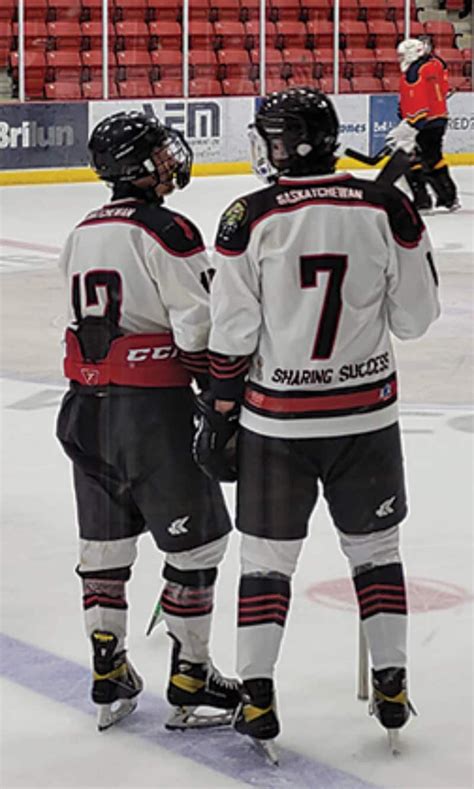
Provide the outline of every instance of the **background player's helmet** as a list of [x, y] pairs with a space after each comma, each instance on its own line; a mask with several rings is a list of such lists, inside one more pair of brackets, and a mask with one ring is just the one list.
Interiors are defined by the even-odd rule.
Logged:
[[400, 43], [397, 48], [397, 52], [399, 59], [401, 71], [405, 73], [411, 64], [426, 54], [426, 45], [422, 40], [408, 38]]
[[189, 184], [193, 154], [182, 134], [165, 126], [155, 117], [149, 117], [140, 112], [131, 112], [120, 112], [110, 116], [99, 123], [92, 132], [89, 142], [89, 149], [92, 167], [101, 179], [115, 185], [133, 182], [141, 178], [152, 175], [156, 177], [156, 184], [174, 181], [180, 190]]
[[255, 121], [255, 127], [266, 145], [268, 158], [271, 165], [279, 174], [306, 175], [333, 172], [336, 160], [335, 153], [338, 143], [339, 123], [337, 115], [331, 100], [323, 93], [310, 87], [302, 87], [269, 94], [258, 110]]

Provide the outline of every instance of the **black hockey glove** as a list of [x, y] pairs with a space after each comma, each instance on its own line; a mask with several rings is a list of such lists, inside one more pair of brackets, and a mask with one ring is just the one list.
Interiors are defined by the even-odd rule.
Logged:
[[193, 458], [202, 471], [211, 479], [226, 482], [234, 482], [237, 478], [237, 456], [236, 449], [240, 407], [238, 404], [226, 414], [222, 414], [214, 410], [214, 400], [208, 393], [196, 397], [195, 431], [192, 449]]

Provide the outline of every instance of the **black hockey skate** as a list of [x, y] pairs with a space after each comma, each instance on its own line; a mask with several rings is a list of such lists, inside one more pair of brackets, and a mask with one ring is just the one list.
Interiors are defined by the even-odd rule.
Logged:
[[278, 764], [278, 758], [271, 741], [280, 733], [280, 726], [276, 711], [273, 681], [265, 677], [244, 681], [243, 685], [242, 700], [234, 721], [234, 728], [238, 733], [249, 736], [263, 751], [272, 764]]
[[412, 713], [417, 714], [408, 698], [406, 687], [406, 669], [394, 667], [380, 670], [372, 670], [372, 686], [373, 692], [370, 707], [370, 711], [388, 732], [389, 736], [389, 743], [393, 753], [399, 753], [398, 730], [404, 726]]
[[114, 634], [104, 631], [94, 631], [91, 637], [94, 655], [93, 659], [94, 671], [93, 675], [92, 698], [95, 704], [99, 705], [98, 720], [98, 728], [100, 732], [113, 725], [131, 713], [137, 706], [136, 698], [143, 688], [143, 681], [127, 659], [125, 650], [120, 652], [116, 653], [117, 639]]
[[[167, 699], [170, 704], [175, 707], [175, 711], [165, 725], [167, 729], [178, 729], [195, 728], [228, 725], [232, 722], [235, 710], [241, 701], [241, 684], [236, 680], [223, 677], [211, 662], [201, 663], [194, 663], [180, 658], [181, 644], [176, 638], [172, 637], [174, 642], [172, 656], [171, 674], [167, 690]], [[195, 713], [197, 707], [209, 707], [223, 711], [221, 713], [213, 714]]]

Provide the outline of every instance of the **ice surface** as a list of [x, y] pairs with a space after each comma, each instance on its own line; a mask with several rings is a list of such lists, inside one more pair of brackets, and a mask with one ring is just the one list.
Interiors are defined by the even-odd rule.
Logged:
[[[98, 735], [87, 695], [88, 647], [82, 628], [79, 581], [74, 574], [76, 559], [75, 517], [69, 466], [54, 438], [54, 422], [62, 390], [60, 345], [64, 316], [61, 285], [55, 266], [57, 251], [73, 224], [108, 197], [106, 188], [96, 184], [1, 188], [0, 256], [2, 325], [1, 611], [2, 704], [0, 778], [1, 787], [225, 787], [238, 786], [354, 788], [370, 784], [401, 789], [467, 789], [472, 787], [473, 695], [472, 556], [473, 511], [472, 224], [474, 209], [473, 170], [458, 167], [452, 171], [461, 189], [462, 212], [427, 217], [440, 273], [443, 314], [424, 339], [397, 345], [402, 391], [402, 413], [411, 513], [403, 528], [403, 551], [419, 612], [412, 615], [410, 629], [411, 695], [420, 714], [402, 733], [403, 757], [389, 757], [385, 734], [356, 698], [356, 615], [351, 603], [339, 608], [314, 602], [309, 590], [317, 583], [347, 578], [347, 569], [323, 503], [318, 506], [294, 583], [292, 608], [277, 676], [279, 705], [283, 724], [281, 768], [269, 768], [234, 732], [165, 733], [162, 726], [166, 708], [163, 698], [168, 671], [169, 643], [162, 624], [147, 640], [144, 634], [160, 585], [161, 559], [148, 536], [143, 537], [130, 588], [130, 655], [146, 681], [146, 694], [140, 708], [119, 728]], [[173, 196], [169, 203], [195, 220], [211, 246], [220, 212], [233, 198], [260, 186], [252, 176], [195, 179], [185, 192]], [[219, 576], [212, 654], [222, 672], [234, 673], [236, 589], [238, 574], [237, 539], [235, 535]], [[226, 485], [229, 506], [233, 506], [233, 489]]]

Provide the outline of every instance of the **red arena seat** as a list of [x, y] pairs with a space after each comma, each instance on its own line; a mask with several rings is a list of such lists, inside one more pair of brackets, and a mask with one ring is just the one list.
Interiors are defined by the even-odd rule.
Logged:
[[[81, 51], [80, 55], [82, 64], [81, 81], [101, 81], [102, 77], [102, 49], [94, 49], [96, 50]], [[109, 75], [115, 75], [116, 67], [117, 63], [115, 54], [113, 50], [109, 50], [108, 59], [108, 63]]]
[[459, 91], [472, 91], [472, 78], [463, 76], [453, 76], [450, 81], [452, 88]]
[[[317, 49], [313, 50], [313, 55], [315, 63], [315, 76], [319, 79], [325, 77], [332, 77], [334, 72], [334, 51], [331, 47], [324, 49]], [[339, 54], [339, 67], [341, 71], [345, 62], [344, 54], [344, 50], [338, 50]]]
[[400, 75], [400, 67], [396, 50], [389, 48], [376, 48], [374, 52], [377, 65], [377, 76], [383, 76]]
[[284, 21], [276, 23], [277, 39], [277, 47], [281, 49], [304, 48], [308, 41], [308, 32], [305, 24], [301, 22], [295, 22]]
[[182, 17], [182, 0], [148, 0], [148, 21], [173, 22], [180, 22]]
[[191, 79], [207, 79], [214, 80], [218, 78], [218, 64], [215, 53], [212, 49], [200, 49], [198, 50], [190, 50], [189, 55], [189, 70]]
[[241, 7], [236, 0], [210, 0], [211, 12], [210, 21], [219, 22], [243, 22], [244, 18]]
[[176, 97], [182, 97], [183, 93], [182, 82], [179, 80], [165, 80], [163, 81], [156, 81], [152, 82], [153, 95], [157, 97], [171, 98]]
[[222, 95], [221, 83], [217, 80], [195, 79], [197, 80], [190, 80], [189, 85], [189, 95], [192, 96], [204, 96], [202, 97], [218, 96]]
[[[82, 82], [81, 89], [83, 98], [89, 100], [97, 100], [103, 98], [103, 88], [102, 81], [96, 80], [91, 81]], [[108, 90], [108, 98], [118, 98], [118, 93], [117, 86], [113, 81], [109, 81]]]
[[268, 19], [273, 22], [284, 21], [300, 21], [301, 17], [301, 6], [299, 0], [270, 0], [270, 7], [268, 10]]
[[[274, 79], [282, 79], [282, 71], [283, 63], [281, 51], [276, 49], [266, 49], [266, 73], [265, 75], [267, 80]], [[256, 49], [253, 49], [249, 52], [252, 64], [253, 79], [258, 79], [260, 74], [260, 50]]]
[[[35, 49], [45, 51], [48, 39], [48, 32], [46, 24], [40, 21], [26, 21], [24, 27], [25, 50], [31, 50]], [[17, 51], [18, 45], [18, 24], [14, 23], [12, 26], [12, 34], [13, 36], [12, 49]]]
[[340, 27], [341, 41], [341, 48], [362, 48], [367, 45], [368, 35], [368, 29], [366, 23], [361, 21], [341, 21]]
[[306, 83], [311, 84], [315, 76], [314, 70], [315, 66], [313, 51], [301, 48], [299, 49], [284, 49], [282, 54], [284, 63], [288, 66], [288, 74], [290, 79], [294, 80], [300, 85]]
[[125, 80], [117, 83], [118, 93], [121, 98], [147, 98], [152, 96], [153, 92], [149, 80], [141, 79], [143, 80]]
[[47, 70], [46, 82], [60, 82], [71, 81], [79, 83], [81, 78], [82, 64], [79, 51], [65, 50], [59, 51], [51, 51], [46, 54]]
[[334, 27], [332, 22], [321, 20], [309, 21], [307, 24], [308, 33], [310, 37], [309, 41], [314, 48], [323, 49], [331, 48], [333, 46], [334, 36]]
[[[268, 93], [280, 91], [284, 90], [288, 88], [287, 82], [282, 79], [267, 79], [265, 85], [265, 92]], [[260, 92], [260, 87], [257, 81], [256, 86], [257, 92]]]
[[149, 52], [145, 50], [127, 50], [118, 52], [116, 56], [119, 69], [119, 80], [137, 80], [149, 79], [152, 64]]
[[157, 69], [157, 76], [156, 81], [178, 80], [179, 82], [182, 78], [182, 53], [178, 50], [170, 50], [158, 49], [150, 52], [151, 60], [154, 68]]
[[133, 21], [117, 22], [115, 26], [116, 38], [116, 50], [131, 49], [148, 49], [149, 39], [149, 30], [145, 22]]
[[[425, 34], [424, 26], [423, 23], [416, 21], [410, 21], [410, 37], [416, 38]], [[404, 21], [402, 20], [398, 20], [395, 22], [397, 33], [397, 40], [398, 42], [404, 38], [405, 38]], [[378, 44], [375, 46], [387, 46], [384, 44]]]
[[448, 67], [449, 75], [463, 75], [464, 59], [461, 51], [456, 48], [437, 48], [434, 53], [444, 60]]
[[129, 22], [131, 21], [146, 22], [148, 19], [148, 9], [146, 0], [115, 0], [113, 15], [114, 22], [125, 21]]
[[[258, 21], [251, 21], [244, 24], [245, 32], [245, 48], [251, 50], [259, 47], [260, 43], [260, 27]], [[277, 36], [275, 24], [270, 22], [265, 22], [265, 40], [267, 49], [274, 48], [277, 40]]]
[[[334, 93], [334, 82], [333, 78], [324, 78], [319, 81], [320, 89], [324, 92], [330, 94]], [[352, 89], [350, 80], [343, 78], [339, 78], [339, 93], [351, 93]]]
[[[24, 7], [24, 19], [29, 20], [36, 20], [44, 22], [48, 21], [48, 9], [47, 0], [25, 0]], [[18, 12], [15, 8], [15, 22], [18, 17]]]
[[57, 22], [52, 22], [47, 24], [48, 38], [48, 48], [61, 49], [79, 49], [81, 44], [82, 31], [78, 21], [61, 21]]
[[384, 91], [386, 92], [399, 93], [399, 81], [400, 83], [399, 77], [392, 75], [382, 78], [382, 86]]
[[233, 79], [227, 80], [228, 79], [222, 81], [222, 88], [224, 95], [254, 95], [256, 91], [255, 85], [252, 81], [243, 79]]
[[62, 82], [45, 83], [45, 95], [48, 100], [64, 100], [68, 101], [81, 99], [82, 97], [81, 87], [79, 82], [76, 83], [68, 81]]
[[[340, 21], [358, 21], [360, 17], [360, 6], [358, 0], [340, 0]], [[332, 10], [332, 18], [334, 15], [334, 7]]]
[[189, 45], [191, 49], [200, 49], [213, 48], [215, 41], [215, 34], [214, 27], [209, 21], [197, 21], [191, 20], [189, 24], [189, 34], [190, 38]]
[[372, 77], [375, 75], [376, 61], [374, 50], [363, 48], [347, 48], [344, 53], [346, 62], [344, 69], [344, 73], [347, 78], [368, 76]]
[[211, 10], [209, 0], [189, 0], [189, 19], [193, 21], [210, 21], [210, 14]]
[[182, 43], [182, 39], [181, 26], [176, 22], [155, 22], [149, 22], [149, 29], [151, 38], [150, 47], [152, 49], [181, 49]]
[[391, 48], [395, 49], [397, 45], [398, 37], [397, 29], [394, 23], [390, 21], [369, 21], [367, 25], [369, 33], [369, 44], [374, 48]]
[[387, 6], [385, 0], [360, 0], [361, 18], [367, 21], [387, 20]]
[[302, 14], [304, 19], [311, 22], [318, 21], [328, 21], [330, 20], [332, 4], [331, 0], [302, 0], [301, 4], [302, 6]]
[[260, 16], [260, 0], [240, 0], [240, 20], [243, 22], [258, 21]]
[[[90, 21], [81, 24], [81, 32], [82, 36], [81, 43], [81, 49], [88, 50], [99, 50], [102, 48], [103, 32], [103, 26], [101, 21]], [[109, 48], [113, 49], [115, 45], [115, 29], [113, 25], [109, 23], [108, 28], [108, 40]]]
[[218, 61], [220, 66], [220, 78], [228, 81], [241, 80], [249, 80], [251, 71], [251, 62], [249, 57], [249, 53], [245, 50], [239, 49], [222, 49], [217, 52]]
[[63, 21], [67, 22], [72, 21], [80, 22], [84, 18], [84, 9], [80, 1], [81, 0], [49, 0], [48, 4], [47, 21], [54, 21], [58, 22]]
[[214, 26], [217, 40], [216, 45], [219, 48], [229, 48], [233, 49], [238, 48], [244, 48], [246, 36], [246, 32], [244, 24], [240, 22], [216, 22]]
[[351, 79], [352, 84], [352, 88], [353, 92], [360, 93], [377, 93], [383, 91], [381, 80], [375, 77], [355, 77]]
[[[44, 52], [36, 50], [27, 50], [25, 53], [25, 93], [30, 98], [43, 98], [43, 88], [46, 72], [46, 57]], [[11, 76], [14, 86], [18, 88], [18, 52], [10, 52], [9, 57], [9, 62], [11, 70]]]
[[455, 40], [455, 30], [453, 24], [447, 21], [427, 21], [425, 24], [425, 33], [431, 37], [433, 44], [435, 48], [450, 48], [454, 46]]

